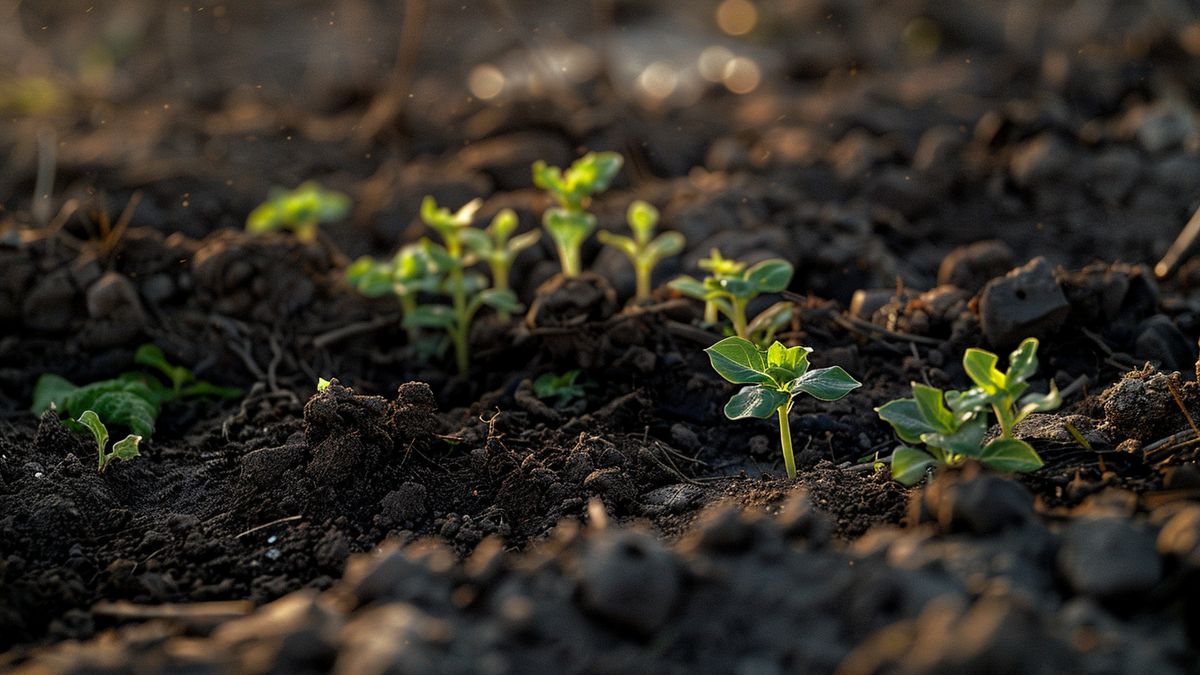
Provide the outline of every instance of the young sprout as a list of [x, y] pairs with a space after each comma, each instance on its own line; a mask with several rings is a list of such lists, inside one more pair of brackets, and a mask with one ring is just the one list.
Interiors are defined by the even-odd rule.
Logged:
[[[391, 261], [378, 261], [368, 256], [361, 257], [347, 268], [346, 277], [348, 282], [363, 295], [369, 297], [393, 295], [399, 300], [403, 315], [407, 316], [416, 311], [419, 294], [435, 292], [441, 283], [433, 262], [423, 247], [417, 244], [411, 244], [401, 248]], [[406, 327], [410, 345], [418, 342], [416, 327]]]
[[616, 248], [625, 254], [633, 264], [636, 278], [636, 299], [641, 300], [649, 299], [651, 291], [651, 274], [654, 267], [664, 258], [675, 255], [682, 251], [685, 244], [684, 236], [677, 232], [665, 232], [655, 238], [653, 235], [659, 219], [659, 212], [653, 205], [636, 199], [630, 206], [627, 213], [627, 220], [634, 235], [632, 238], [601, 230], [597, 236], [603, 244]]
[[[913, 398], [894, 400], [876, 409], [881, 419], [889, 423], [904, 444], [894, 450], [891, 460], [892, 475], [900, 483], [911, 485], [921, 480], [934, 465], [955, 465], [972, 458], [998, 471], [1015, 472], [1033, 471], [1043, 466], [1043, 461], [1031, 445], [1014, 437], [1012, 428], [1031, 413], [1052, 410], [1061, 405], [1061, 397], [1052, 379], [1048, 394], [1026, 394], [1029, 379], [1037, 370], [1037, 340], [1029, 337], [1010, 356], [1008, 370], [1002, 373], [996, 367], [998, 355], [980, 349], [968, 348], [963, 357], [964, 369], [975, 386], [963, 392], [943, 390], [912, 382]], [[985, 444], [983, 440], [988, 428], [989, 411], [995, 414], [1001, 431], [999, 436]]]
[[743, 270], [740, 265], [720, 258], [718, 252], [714, 251], [715, 263], [713, 273], [701, 281], [685, 274], [670, 282], [669, 286], [686, 296], [705, 301], [713, 306], [731, 322], [734, 335], [764, 346], [772, 341], [775, 333], [791, 319], [791, 303], [784, 301], [773, 304], [749, 321], [746, 312], [747, 305], [760, 294], [778, 292], [786, 289], [793, 275], [793, 265], [781, 259], [769, 259]]
[[796, 478], [796, 471], [788, 416], [796, 396], [804, 393], [823, 401], [836, 401], [861, 385], [839, 366], [810, 370], [808, 357], [812, 350], [806, 347], [787, 347], [776, 340], [768, 349], [762, 349], [745, 339], [734, 336], [720, 341], [705, 350], [715, 371], [729, 382], [746, 385], [728, 401], [724, 409], [725, 415], [732, 420], [750, 417], [765, 419], [777, 414], [785, 466], [789, 478]]
[[577, 276], [581, 270], [580, 249], [596, 226], [596, 217], [586, 211], [593, 195], [605, 191], [622, 166], [623, 160], [619, 154], [612, 152], [590, 152], [577, 160], [565, 171], [557, 167], [551, 167], [539, 159], [533, 166], [533, 181], [535, 186], [545, 191], [557, 202], [558, 206], [548, 209], [543, 216], [543, 225], [554, 241], [559, 255], [563, 274], [568, 277]]
[[[491, 273], [493, 290], [504, 292], [510, 291], [509, 274], [512, 265], [518, 254], [536, 244], [541, 235], [540, 231], [534, 230], [511, 238], [518, 225], [517, 215], [510, 209], [502, 209], [483, 232], [472, 228], [462, 230], [465, 243], [473, 254], [488, 264]], [[498, 310], [500, 321], [507, 322], [510, 318], [508, 310]]]
[[[736, 260], [723, 258], [718, 248], [713, 247], [710, 252], [710, 256], [699, 261], [699, 267], [709, 272], [709, 276], [716, 279], [733, 278], [741, 274], [746, 267], [744, 263]], [[718, 307], [713, 301], [705, 301], [704, 323], [709, 324], [715, 324], [718, 320]]]
[[87, 409], [80, 416], [76, 422], [91, 432], [98, 446], [98, 470], [102, 475], [112, 461], [119, 460], [126, 461], [140, 456], [138, 446], [142, 439], [139, 435], [129, 434], [124, 439], [113, 444], [111, 451], [106, 451], [109, 438], [109, 431], [96, 412]]
[[247, 219], [246, 230], [251, 233], [260, 234], [282, 229], [291, 230], [301, 241], [313, 241], [316, 237], [318, 224], [335, 222], [346, 217], [350, 208], [350, 199], [344, 193], [324, 190], [317, 182], [309, 181], [290, 191], [273, 189], [269, 199], [251, 212]]
[[581, 398], [586, 395], [583, 388], [577, 381], [581, 371], [575, 368], [560, 375], [552, 373], [546, 373], [538, 377], [533, 384], [535, 395], [540, 399], [558, 398], [557, 404], [561, 406], [569, 403], [572, 398]]
[[467, 269], [477, 261], [465, 242], [476, 236], [470, 226], [475, 213], [481, 204], [481, 200], [474, 200], [453, 213], [447, 209], [439, 207], [432, 197], [426, 196], [421, 207], [421, 216], [426, 225], [439, 234], [443, 243], [439, 244], [423, 238], [421, 245], [439, 273], [444, 275], [439, 290], [450, 297], [452, 306], [436, 305], [417, 306], [405, 319], [406, 326], [435, 327], [445, 330], [455, 350], [456, 362], [460, 374], [466, 374], [469, 367], [469, 330], [475, 315], [485, 304], [499, 311], [514, 312], [522, 311], [523, 307], [510, 290], [488, 288], [486, 278]]

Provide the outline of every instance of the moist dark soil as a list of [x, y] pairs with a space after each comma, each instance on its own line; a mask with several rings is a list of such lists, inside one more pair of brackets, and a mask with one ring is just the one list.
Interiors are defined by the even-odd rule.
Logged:
[[[501, 102], [463, 98], [471, 65], [534, 48], [489, 34], [509, 16], [465, 17], [435, 2], [408, 103], [378, 124], [377, 105], [392, 99], [393, 8], [347, 1], [334, 33], [306, 33], [316, 3], [189, 12], [186, 50], [207, 67], [182, 77], [176, 51], [135, 59], [107, 93], [68, 86], [71, 104], [38, 116], [4, 107], [0, 137], [0, 455], [0, 668], [28, 672], [929, 672], [1196, 672], [1200, 667], [1200, 383], [1200, 256], [1154, 268], [1200, 202], [1200, 13], [1185, 4], [1134, 2], [1072, 9], [1011, 3], [846, 3], [761, 3], [763, 25], [745, 47], [761, 61], [762, 86], [741, 96], [714, 85], [685, 106], [630, 97], [615, 65], [576, 86], [518, 92]], [[631, 199], [658, 204], [664, 226], [687, 236], [686, 252], [656, 269], [654, 298], [635, 303], [628, 261], [590, 241], [583, 276], [564, 279], [546, 239], [517, 258], [511, 279], [528, 312], [507, 322], [486, 313], [473, 326], [470, 376], [459, 376], [432, 334], [410, 344], [394, 301], [361, 297], [343, 281], [345, 265], [359, 254], [385, 255], [423, 235], [416, 208], [425, 193], [453, 206], [483, 196], [482, 220], [511, 207], [529, 231], [549, 202], [530, 185], [534, 159], [564, 165], [584, 149], [622, 151], [626, 169], [592, 207], [603, 227], [620, 231]], [[780, 341], [813, 347], [813, 366], [841, 365], [865, 385], [834, 404], [799, 398], [790, 417], [800, 476], [785, 478], [775, 421], [727, 421], [721, 409], [735, 389], [713, 373], [702, 350], [722, 336], [702, 323], [702, 307], [664, 287], [714, 249], [749, 262], [782, 256], [797, 268], [784, 299], [795, 304]], [[963, 389], [962, 350], [978, 345], [1004, 354], [1025, 336], [1041, 338], [1035, 391], [1056, 384], [1066, 403], [1017, 427], [1047, 462], [1039, 472], [1007, 477], [967, 464], [908, 489], [891, 480], [886, 462], [897, 441], [873, 409], [908, 393], [911, 382]], [[96, 472], [95, 445], [50, 413], [28, 413], [34, 382], [47, 372], [84, 384], [135, 369], [134, 350], [149, 342], [208, 381], [243, 388], [242, 398], [168, 403], [140, 458]], [[591, 10], [516, 3], [513, 17], [565, 31], [591, 47], [636, 55], [668, 26], [700, 47], [729, 39], [683, 26], [673, 4], [613, 3], [616, 33], [597, 31]], [[270, 187], [311, 179], [351, 195], [356, 211], [312, 242], [243, 233], [241, 223]], [[46, 53], [120, 13], [110, 7], [91, 16], [20, 4], [9, 36]], [[284, 86], [318, 37], [349, 45], [345, 78], [307, 72], [311, 97], [297, 101]], [[38, 133], [57, 142], [50, 216], [32, 199], [39, 169]], [[584, 397], [539, 399], [534, 379], [579, 368]], [[157, 7], [137, 23], [146, 34], [175, 24]]]

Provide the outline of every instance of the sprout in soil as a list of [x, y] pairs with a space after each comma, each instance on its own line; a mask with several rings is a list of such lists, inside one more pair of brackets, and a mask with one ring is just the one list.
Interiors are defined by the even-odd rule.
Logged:
[[[441, 282], [433, 261], [421, 245], [411, 244], [401, 248], [391, 261], [379, 261], [367, 256], [361, 257], [348, 267], [346, 273], [347, 281], [364, 296], [371, 297], [393, 295], [399, 300], [404, 317], [416, 312], [419, 294], [435, 292], [439, 287]], [[414, 344], [418, 342], [417, 328], [407, 327], [409, 343]]]
[[792, 304], [787, 301], [777, 302], [762, 311], [752, 319], [748, 319], [746, 312], [748, 304], [760, 294], [777, 292], [787, 289], [793, 274], [793, 265], [781, 259], [769, 259], [747, 268], [740, 263], [721, 258], [719, 252], [714, 249], [713, 257], [707, 260], [712, 271], [703, 281], [684, 275], [670, 282], [670, 287], [686, 296], [706, 302], [706, 321], [709, 307], [729, 318], [734, 335], [764, 346], [773, 341], [775, 333], [791, 319]]
[[584, 387], [576, 382], [582, 372], [575, 368], [560, 375], [552, 373], [546, 373], [538, 377], [533, 384], [535, 395], [540, 399], [546, 400], [557, 397], [557, 405], [561, 406], [565, 405], [575, 398], [581, 398], [585, 396]]
[[[156, 421], [164, 404], [185, 398], [200, 397], [236, 398], [242, 394], [238, 389], [218, 386], [198, 379], [191, 370], [171, 363], [157, 346], [146, 343], [135, 352], [135, 363], [161, 372], [169, 384], [150, 374], [138, 371], [126, 372], [115, 378], [78, 386], [60, 376], [48, 373], [40, 376], [34, 388], [32, 411], [37, 415], [52, 407], [68, 415], [67, 426], [77, 431], [89, 430], [99, 440], [97, 429], [87, 421], [94, 415], [104, 433], [106, 442], [109, 427], [118, 426], [128, 429], [138, 442], [150, 439], [154, 432]], [[130, 440], [126, 439], [113, 446], [115, 451], [127, 452]], [[101, 449], [101, 469], [108, 464]], [[133, 442], [135, 454], [137, 442]]]
[[524, 309], [510, 289], [488, 288], [487, 278], [467, 269], [478, 261], [467, 242], [478, 239], [477, 235], [488, 236], [470, 227], [474, 215], [481, 204], [481, 200], [474, 200], [453, 213], [439, 206], [432, 197], [427, 196], [421, 205], [421, 216], [426, 225], [438, 233], [444, 243], [438, 244], [427, 239], [421, 241], [423, 252], [428, 255], [440, 277], [438, 291], [450, 297], [451, 305], [417, 305], [404, 319], [406, 326], [439, 328], [445, 330], [455, 350], [456, 363], [459, 373], [465, 375], [469, 368], [469, 337], [471, 324], [478, 311], [486, 305], [503, 312], [516, 313]]
[[565, 171], [557, 167], [551, 167], [539, 159], [533, 166], [533, 181], [536, 187], [546, 191], [559, 205], [547, 210], [543, 217], [543, 225], [554, 241], [559, 255], [563, 274], [568, 277], [577, 276], [581, 270], [580, 249], [597, 225], [595, 216], [587, 212], [592, 196], [607, 189], [621, 167], [624, 159], [616, 152], [590, 152], [577, 160]]
[[715, 371], [729, 382], [746, 385], [728, 401], [724, 409], [725, 415], [732, 420], [750, 417], [765, 419], [777, 414], [784, 461], [789, 478], [797, 477], [788, 416], [795, 397], [803, 393], [823, 401], [837, 401], [861, 385], [839, 366], [810, 370], [808, 357], [812, 350], [806, 347], [787, 347], [776, 340], [768, 349], [762, 349], [745, 339], [735, 336], [724, 339], [705, 350]]
[[677, 232], [665, 232], [654, 238], [654, 232], [659, 219], [659, 213], [655, 207], [643, 201], [637, 200], [630, 205], [627, 215], [627, 220], [634, 235], [632, 238], [601, 230], [597, 236], [603, 244], [616, 248], [625, 254], [633, 264], [636, 278], [636, 300], [649, 300], [651, 289], [651, 275], [654, 268], [662, 259], [678, 254], [683, 250], [685, 243], [683, 235]]
[[103, 475], [109, 463], [115, 460], [126, 461], [140, 456], [138, 446], [142, 439], [139, 435], [129, 434], [124, 439], [113, 444], [111, 451], [106, 451], [109, 438], [109, 431], [95, 411], [85, 410], [76, 422], [91, 432], [98, 446], [98, 471]]
[[[517, 215], [510, 209], [502, 209], [483, 232], [472, 228], [462, 230], [465, 244], [475, 256], [488, 264], [492, 277], [492, 288], [499, 292], [510, 292], [509, 275], [512, 264], [518, 254], [536, 244], [541, 235], [540, 231], [535, 230], [512, 237], [518, 225]], [[506, 322], [510, 319], [509, 311], [500, 309], [497, 314], [502, 321]]]
[[350, 208], [350, 199], [344, 193], [324, 190], [317, 182], [309, 181], [290, 191], [273, 189], [268, 200], [253, 210], [247, 218], [246, 231], [256, 234], [260, 234], [283, 229], [290, 230], [302, 241], [313, 241], [316, 237], [318, 224], [334, 222], [345, 218]]
[[[911, 485], [921, 480], [934, 465], [955, 465], [972, 458], [995, 470], [1010, 472], [1034, 471], [1043, 465], [1043, 461], [1031, 445], [1014, 437], [1013, 427], [1032, 413], [1053, 410], [1062, 403], [1053, 379], [1047, 394], [1025, 393], [1029, 386], [1027, 381], [1037, 370], [1037, 340], [1029, 337], [1010, 355], [1008, 370], [1002, 373], [996, 367], [998, 355], [979, 349], [968, 349], [963, 356], [963, 367], [975, 386], [963, 392], [943, 390], [912, 382], [913, 398], [894, 400], [876, 409], [881, 419], [889, 423], [904, 444], [894, 450], [891, 460], [891, 474], [900, 483]], [[1000, 426], [1000, 435], [987, 443], [983, 442], [988, 426], [989, 411], [994, 413]]]

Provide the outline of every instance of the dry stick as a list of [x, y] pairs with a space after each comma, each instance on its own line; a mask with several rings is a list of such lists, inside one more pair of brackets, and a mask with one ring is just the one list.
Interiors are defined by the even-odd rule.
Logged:
[[116, 247], [129, 225], [135, 212], [143, 197], [142, 191], [138, 190], [132, 194], [126, 206], [111, 229], [106, 235], [101, 243], [101, 249], [104, 254], [108, 254]]
[[1200, 436], [1200, 429], [1186, 408], [1177, 387], [1173, 381], [1168, 377], [1166, 380], [1168, 387], [1176, 404], [1180, 409], [1194, 433]]
[[1189, 257], [1197, 242], [1200, 238], [1200, 208], [1192, 216], [1166, 253], [1154, 267], [1154, 272], [1157, 278], [1163, 279], [1170, 275], [1181, 263]]
[[858, 318], [841, 314], [835, 313], [830, 315], [834, 321], [844, 328], [862, 334], [874, 333], [892, 339], [931, 346], [940, 346], [943, 341], [936, 339], [888, 329]]
[[303, 515], [296, 515], [282, 518], [257, 526], [235, 535], [235, 540], [245, 536], [272, 526], [276, 525], [301, 519]]

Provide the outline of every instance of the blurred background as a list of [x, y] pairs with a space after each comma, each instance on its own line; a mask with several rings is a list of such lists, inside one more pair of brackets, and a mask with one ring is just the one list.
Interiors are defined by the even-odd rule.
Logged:
[[549, 3], [526, 0], [368, 0], [225, 2], [166, 0], [0, 0], [0, 222], [81, 227], [89, 210], [118, 214], [137, 193], [133, 224], [199, 237], [219, 228], [238, 227], [272, 186], [291, 187], [311, 178], [351, 194], [357, 206], [351, 223], [330, 234], [348, 254], [388, 251], [411, 236], [417, 201], [427, 192], [452, 203], [495, 194], [488, 207], [528, 205], [529, 165], [537, 158], [564, 165], [583, 148], [621, 150], [629, 163], [619, 188], [642, 192], [666, 205], [666, 225], [685, 231], [697, 256], [722, 232], [781, 228], [797, 259], [809, 254], [808, 236], [832, 250], [814, 261], [806, 284], [841, 297], [856, 283], [929, 282], [948, 246], [981, 238], [1003, 238], [1020, 254], [1047, 253], [1057, 262], [1081, 264], [1096, 258], [1153, 262], [1167, 247], [1200, 198], [1200, 144], [1194, 104], [1200, 91], [1200, 4], [1181, 0], [940, 1], [936, 0], [606, 0]]

